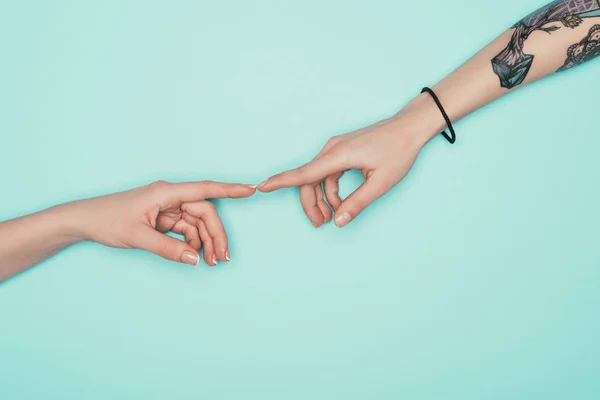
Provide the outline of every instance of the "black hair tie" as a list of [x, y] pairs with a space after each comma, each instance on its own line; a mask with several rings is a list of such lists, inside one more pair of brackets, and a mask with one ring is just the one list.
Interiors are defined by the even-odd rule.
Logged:
[[450, 132], [449, 136], [444, 130], [440, 133], [450, 142], [448, 143], [454, 144], [456, 140], [456, 135], [454, 130], [450, 119], [444, 109], [441, 103], [435, 93], [428, 86], [422, 89], [421, 93], [428, 92], [431, 96], [435, 102], [443, 116]]

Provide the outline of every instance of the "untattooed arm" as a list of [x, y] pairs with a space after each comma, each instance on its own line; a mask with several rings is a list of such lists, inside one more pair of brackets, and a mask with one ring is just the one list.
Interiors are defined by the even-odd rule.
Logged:
[[[204, 261], [214, 267], [218, 261], [230, 261], [227, 236], [221, 220], [213, 204], [205, 199], [212, 198], [247, 198], [256, 192], [255, 186], [204, 181], [175, 184], [159, 181], [146, 186], [127, 191], [69, 203], [16, 219], [0, 223], [0, 282], [40, 262], [72, 244], [82, 241], [93, 241], [110, 247], [142, 249], [156, 254], [166, 259], [196, 266], [200, 260], [199, 249], [203, 248]], [[181, 241], [164, 234], [169, 231], [183, 235], [186, 241]]]
[[[334, 218], [337, 225], [341, 227], [353, 220], [362, 210], [391, 189], [409, 172], [419, 152], [424, 145], [446, 127], [446, 122], [429, 94], [425, 93], [414, 99], [395, 115], [374, 125], [331, 138], [315, 159], [302, 167], [273, 176], [259, 186], [259, 190], [266, 192], [293, 186], [300, 186], [300, 199], [305, 212], [314, 226], [318, 227]], [[514, 89], [558, 71], [566, 70], [600, 55], [600, 0], [557, 0], [526, 16], [498, 38], [433, 87], [453, 123]], [[338, 195], [338, 182], [343, 173], [350, 169], [360, 169], [366, 181], [344, 201]]]

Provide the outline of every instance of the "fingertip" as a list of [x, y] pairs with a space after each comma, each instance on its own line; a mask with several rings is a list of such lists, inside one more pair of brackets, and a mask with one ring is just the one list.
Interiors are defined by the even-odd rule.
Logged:
[[319, 228], [324, 222], [324, 218], [321, 212], [318, 208], [319, 207], [313, 206], [315, 207], [304, 207], [304, 212], [306, 216], [309, 220], [312, 225], [316, 228]]
[[262, 182], [258, 185], [257, 186], [258, 191], [265, 193], [266, 193], [270, 192], [274, 190], [272, 187], [271, 182], [271, 178]]
[[275, 191], [281, 189], [293, 187], [302, 185], [303, 183], [294, 178], [294, 174], [293, 171], [287, 171], [272, 176], [266, 180], [260, 183], [257, 187], [259, 191], [267, 193]]
[[227, 249], [220, 249], [216, 255], [219, 261], [225, 262], [229, 261]]
[[304, 207], [303, 205], [303, 209], [305, 214], [311, 223], [315, 228], [320, 228], [318, 227], [322, 226], [325, 221], [325, 219], [320, 209], [316, 206], [312, 206]]
[[215, 258], [214, 252], [210, 249], [206, 247], [209, 247], [207, 246], [204, 247], [203, 258], [204, 260], [207, 265], [212, 266], [217, 265], [213, 263], [213, 259]]
[[325, 218], [322, 214], [318, 207], [314, 207], [314, 208], [307, 209], [306, 208], [305, 213], [312, 225], [316, 228], [318, 228], [322, 226], [325, 222]]
[[182, 253], [180, 260], [184, 263], [195, 267], [199, 264], [199, 260], [200, 260], [199, 254], [194, 251], [186, 250]]
[[324, 200], [320, 200], [317, 205], [322, 215], [323, 219], [323, 223], [328, 223], [332, 218], [332, 212], [328, 205], [326, 204]]
[[347, 212], [337, 212], [335, 218], [334, 222], [337, 227], [341, 228], [349, 224], [352, 220], [353, 219], [351, 215]]
[[226, 197], [235, 198], [244, 198], [249, 197], [255, 194], [257, 190], [257, 185], [245, 184], [235, 184], [229, 192], [229, 196]]
[[249, 185], [244, 185], [245, 197], [249, 197], [253, 195], [257, 192], [257, 185], [251, 185], [247, 184]]

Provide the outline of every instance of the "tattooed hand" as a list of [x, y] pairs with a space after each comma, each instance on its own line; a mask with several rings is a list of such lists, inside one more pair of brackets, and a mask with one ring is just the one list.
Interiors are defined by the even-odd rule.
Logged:
[[[387, 192], [409, 172], [422, 146], [445, 127], [445, 122], [428, 94], [417, 98], [395, 116], [368, 127], [330, 139], [315, 159], [302, 167], [275, 175], [259, 186], [259, 191], [268, 192], [292, 186], [300, 186], [300, 200], [305, 213], [316, 228], [334, 217], [337, 226], [344, 226], [355, 218], [368, 206]], [[590, 59], [600, 54], [600, 25], [592, 27], [594, 21], [600, 20], [600, 0], [557, 0], [524, 18], [509, 30], [433, 87], [451, 121], [455, 122], [506, 93], [508, 89], [533, 81], [561, 69], [566, 69]], [[366, 181], [344, 201], [338, 193], [338, 181], [344, 172], [350, 169], [360, 169]], [[528, 55], [524, 50], [525, 42], [533, 31], [547, 32], [528, 43]], [[563, 54], [570, 45], [566, 62]], [[588, 31], [588, 36], [581, 40]]]
[[[412, 167], [421, 148], [431, 137], [440, 132], [445, 125], [441, 114], [427, 93], [414, 100], [395, 116], [359, 130], [331, 138], [314, 160], [296, 169], [281, 173], [270, 178], [257, 187], [260, 191], [267, 192], [300, 185], [300, 201], [306, 215], [314, 226], [318, 227], [332, 219], [332, 207], [335, 213], [335, 224], [339, 227], [343, 227], [358, 216], [365, 208], [387, 192], [405, 177]], [[343, 201], [339, 196], [339, 180], [345, 171], [351, 169], [359, 169], [365, 179], [364, 183], [354, 192]]]

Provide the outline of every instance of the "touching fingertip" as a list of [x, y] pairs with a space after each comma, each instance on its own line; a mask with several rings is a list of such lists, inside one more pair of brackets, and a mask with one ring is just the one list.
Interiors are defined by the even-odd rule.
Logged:
[[269, 192], [273, 190], [267, 186], [269, 186], [267, 181], [265, 181], [257, 186], [257, 189], [261, 192]]

